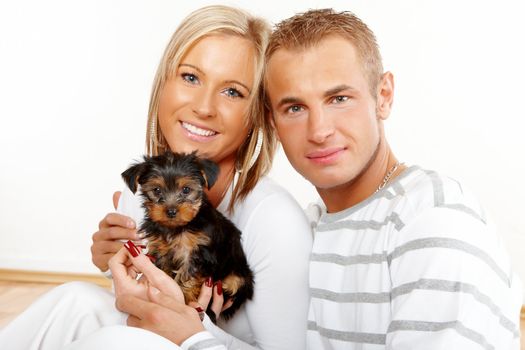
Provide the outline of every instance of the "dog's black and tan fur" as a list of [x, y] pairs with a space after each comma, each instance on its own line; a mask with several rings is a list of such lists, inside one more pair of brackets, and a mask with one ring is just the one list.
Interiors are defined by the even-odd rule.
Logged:
[[[173, 277], [181, 287], [187, 302], [196, 301], [202, 285], [208, 277], [212, 277], [213, 281], [221, 280], [225, 300], [232, 298], [234, 304], [221, 314], [227, 320], [247, 299], [251, 299], [253, 292], [253, 274], [249, 267], [241, 245], [241, 234], [234, 224], [226, 218], [211, 205], [204, 191], [215, 183], [220, 169], [213, 161], [196, 157], [196, 153], [186, 154], [167, 152], [159, 156], [145, 156], [144, 161], [133, 165], [121, 175], [133, 193], [137, 191], [139, 185], [145, 211], [145, 219], [140, 229], [148, 240], [148, 253], [156, 259], [155, 264], [166, 273]], [[213, 312], [208, 312], [213, 321]]]

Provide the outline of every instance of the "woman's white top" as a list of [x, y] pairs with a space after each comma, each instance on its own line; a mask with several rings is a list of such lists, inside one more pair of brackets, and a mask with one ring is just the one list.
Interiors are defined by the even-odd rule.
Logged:
[[[308, 264], [312, 241], [311, 229], [303, 210], [288, 192], [269, 178], [263, 177], [245, 199], [235, 205], [233, 213], [229, 213], [227, 209], [231, 196], [231, 189], [227, 193], [217, 209], [233, 222], [242, 233], [242, 245], [250, 267], [255, 275], [255, 286], [254, 297], [240, 308], [228, 322], [219, 322], [220, 329], [206, 318], [204, 324], [213, 337], [229, 349], [305, 349], [305, 345], [309, 297], [308, 286]], [[128, 189], [122, 193], [117, 211], [133, 218], [139, 226], [144, 216], [140, 196], [132, 194]], [[198, 334], [193, 340], [210, 339], [210, 334]], [[185, 348], [195, 344], [191, 338], [182, 346]]]

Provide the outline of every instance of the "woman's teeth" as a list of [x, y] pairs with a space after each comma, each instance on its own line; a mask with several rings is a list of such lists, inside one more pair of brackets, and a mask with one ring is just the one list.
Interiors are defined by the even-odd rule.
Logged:
[[216, 132], [209, 130], [202, 129], [195, 126], [186, 122], [182, 122], [182, 126], [188, 131], [194, 134], [201, 136], [211, 136], [216, 134]]

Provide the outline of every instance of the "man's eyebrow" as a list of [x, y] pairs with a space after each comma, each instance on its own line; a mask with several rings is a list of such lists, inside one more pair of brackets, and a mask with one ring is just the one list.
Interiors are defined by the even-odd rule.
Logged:
[[290, 104], [302, 104], [303, 102], [302, 100], [296, 97], [284, 97], [278, 102], [277, 107], [278, 108], [282, 107], [283, 105]]
[[342, 85], [338, 85], [324, 92], [324, 97], [329, 97], [337, 94], [341, 92], [342, 91], [349, 90], [356, 91], [356, 89], [351, 86], [344, 84], [340, 84]]
[[[329, 97], [337, 94], [341, 92], [347, 90], [356, 91], [358, 90], [349, 85], [343, 84], [341, 84], [329, 89], [323, 93], [324, 98], [325, 97]], [[282, 105], [291, 104], [300, 104], [305, 103], [300, 98], [289, 96], [290, 97], [285, 97], [280, 100], [277, 105], [277, 108], [284, 106]]]
[[[227, 80], [223, 82], [227, 84], [236, 84], [241, 86], [247, 90], [250, 95], [251, 93], [251, 89], [246, 86], [246, 84], [244, 84], [236, 80]], [[189, 67], [194, 69], [201, 74], [205, 76], [206, 74], [198, 67], [194, 65], [186, 63], [182, 63], [178, 65], [180, 67], [184, 66]]]

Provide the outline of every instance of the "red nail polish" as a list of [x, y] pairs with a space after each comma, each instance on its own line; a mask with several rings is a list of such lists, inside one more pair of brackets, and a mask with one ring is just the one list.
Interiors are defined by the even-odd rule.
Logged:
[[156, 262], [156, 258], [154, 256], [147, 254], [145, 254], [150, 260], [153, 264], [154, 263]]
[[223, 292], [222, 287], [222, 281], [220, 280], [216, 283], [217, 289], [217, 293], [218, 295], [222, 295]]
[[208, 287], [212, 287], [213, 285], [213, 281], [211, 277], [208, 277], [206, 281], [205, 280], [205, 285]]
[[128, 240], [124, 245], [124, 246], [133, 257], [137, 257], [140, 253], [140, 252], [133, 242], [130, 240]]
[[195, 308], [199, 315], [200, 320], [203, 321], [204, 319], [205, 312], [204, 311], [201, 307], [197, 307]]

